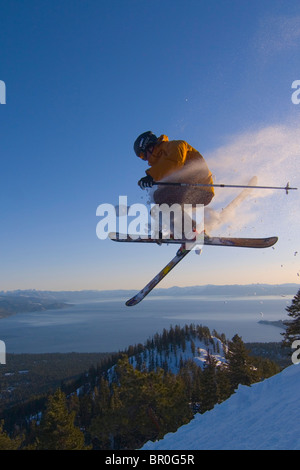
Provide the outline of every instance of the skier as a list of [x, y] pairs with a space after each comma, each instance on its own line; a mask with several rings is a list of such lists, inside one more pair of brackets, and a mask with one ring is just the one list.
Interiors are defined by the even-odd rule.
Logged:
[[[146, 170], [146, 176], [140, 179], [138, 183], [142, 189], [152, 187], [154, 182], [158, 182], [162, 180], [170, 182], [196, 184], [213, 184], [212, 175], [203, 157], [199, 152], [186, 142], [182, 140], [178, 140], [170, 141], [166, 135], [161, 135], [159, 138], [150, 131], [140, 134], [134, 143], [134, 151], [139, 158], [148, 162], [150, 168]], [[153, 194], [154, 203], [159, 205], [166, 204], [170, 206], [174, 204], [180, 204], [183, 210], [185, 204], [190, 204], [194, 208], [198, 204], [208, 205], [214, 196], [214, 191], [213, 187], [165, 186], [158, 187]]]

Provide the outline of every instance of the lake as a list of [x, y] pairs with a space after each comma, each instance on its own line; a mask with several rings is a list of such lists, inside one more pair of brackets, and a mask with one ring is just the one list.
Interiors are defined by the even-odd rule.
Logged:
[[208, 327], [211, 331], [215, 329], [219, 334], [224, 333], [229, 340], [237, 333], [246, 342], [266, 342], [281, 341], [283, 330], [275, 326], [259, 324], [260, 320], [270, 321], [287, 319], [286, 306], [291, 304], [292, 296], [233, 297], [227, 296], [192, 296], [176, 297], [158, 296], [147, 299], [139, 305], [132, 307], [125, 307], [125, 298], [107, 299], [77, 303], [66, 309], [52, 310], [40, 312], [17, 314], [0, 320], [0, 340], [5, 341], [7, 353], [83, 352], [109, 352], [123, 350], [132, 344], [143, 343], [155, 333], [161, 333], [164, 328], [177, 325], [183, 326], [192, 323]]

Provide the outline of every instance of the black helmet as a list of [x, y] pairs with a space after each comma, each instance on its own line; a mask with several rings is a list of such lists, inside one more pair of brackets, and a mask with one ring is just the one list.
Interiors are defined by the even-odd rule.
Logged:
[[145, 132], [140, 135], [139, 136], [134, 143], [134, 150], [136, 154], [139, 158], [145, 159], [145, 153], [148, 147], [152, 145], [155, 145], [158, 139], [151, 131], [146, 131], [148, 132]]

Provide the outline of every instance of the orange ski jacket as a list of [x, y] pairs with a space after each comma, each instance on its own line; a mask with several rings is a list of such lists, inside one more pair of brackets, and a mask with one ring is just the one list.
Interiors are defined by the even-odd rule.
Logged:
[[[150, 168], [145, 173], [149, 175], [156, 181], [160, 181], [164, 178], [181, 169], [188, 164], [197, 160], [200, 164], [201, 171], [197, 171], [198, 166], [195, 167], [195, 171], [192, 175], [192, 181], [203, 184], [213, 184], [213, 180], [212, 175], [203, 157], [199, 152], [186, 142], [182, 140], [178, 140], [170, 141], [166, 135], [161, 135], [158, 140], [148, 161]], [[206, 189], [214, 194], [214, 187], [202, 188]], [[188, 183], [190, 181], [184, 181]]]

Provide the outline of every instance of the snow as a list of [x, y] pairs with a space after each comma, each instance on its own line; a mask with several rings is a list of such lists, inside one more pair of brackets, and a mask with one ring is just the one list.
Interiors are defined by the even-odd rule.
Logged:
[[148, 441], [141, 450], [300, 450], [300, 409], [299, 402], [300, 380], [300, 365], [291, 365], [280, 373], [268, 379], [250, 386], [239, 386], [238, 390], [227, 400], [202, 415], [197, 413], [191, 422], [181, 427], [174, 433], [167, 434], [163, 439], [156, 442]]

